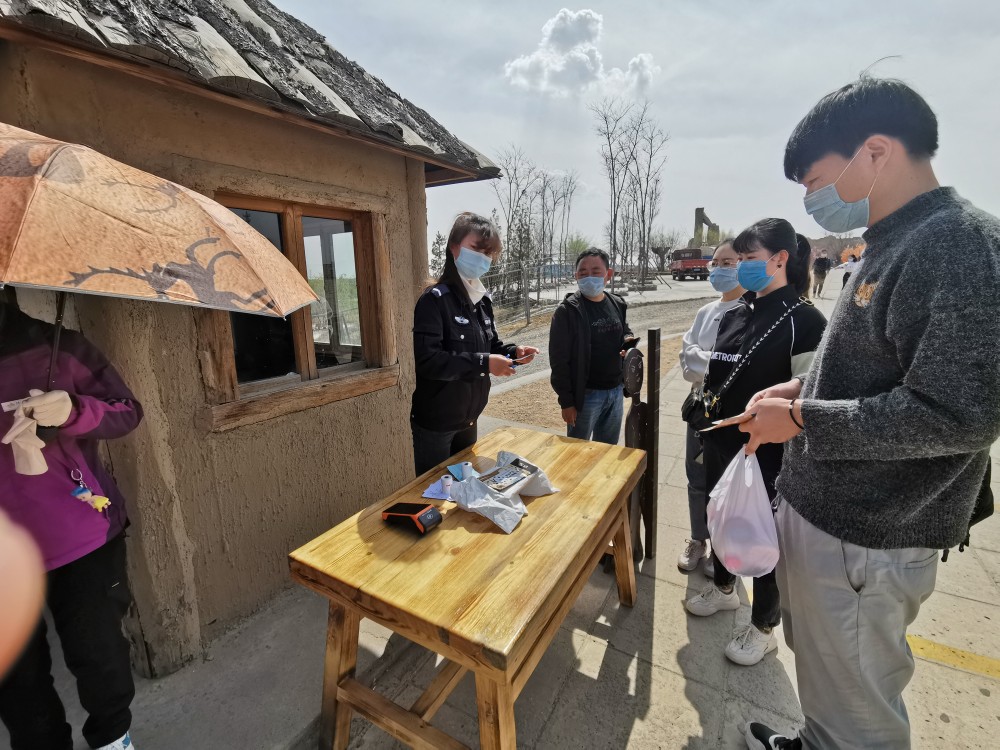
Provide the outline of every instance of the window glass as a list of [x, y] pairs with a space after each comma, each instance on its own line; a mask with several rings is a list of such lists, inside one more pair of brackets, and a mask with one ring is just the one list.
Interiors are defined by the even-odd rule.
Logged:
[[[297, 372], [292, 328], [289, 320], [253, 314], [231, 313], [237, 376], [238, 383], [243, 383], [286, 375]], [[281, 217], [278, 213], [240, 209], [231, 209], [269, 240], [280, 250], [284, 252], [281, 230]]]
[[312, 331], [318, 369], [326, 368], [363, 360], [362, 349], [354, 237], [351, 221], [303, 216], [302, 223], [307, 279], [319, 299], [311, 305]]

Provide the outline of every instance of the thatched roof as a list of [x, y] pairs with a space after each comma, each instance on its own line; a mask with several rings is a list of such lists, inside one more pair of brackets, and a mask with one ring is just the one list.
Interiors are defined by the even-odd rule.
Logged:
[[452, 166], [469, 179], [495, 177], [499, 171], [490, 161], [449, 132], [427, 112], [403, 98], [378, 79], [338, 52], [320, 33], [265, 0], [0, 0], [0, 30], [21, 28], [147, 67], [151, 63], [209, 89], [221, 90], [314, 121], [329, 123], [373, 142], [404, 150], [428, 164], [428, 183], [437, 170], [446, 175]]

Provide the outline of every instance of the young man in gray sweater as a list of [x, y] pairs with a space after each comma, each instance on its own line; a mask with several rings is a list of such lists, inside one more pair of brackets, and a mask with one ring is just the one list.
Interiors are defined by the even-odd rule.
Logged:
[[738, 421], [751, 436], [748, 451], [763, 443], [786, 442], [776, 516], [782, 556], [777, 571], [786, 641], [794, 649], [799, 693], [805, 724], [797, 738], [785, 738], [761, 724], [748, 724], [746, 738], [750, 748], [894, 748], [910, 748], [909, 723], [902, 696], [915, 664], [905, 639], [906, 630], [934, 588], [938, 554], [964, 540], [989, 460], [989, 449], [1000, 433], [1000, 222], [938, 183], [931, 165], [938, 143], [936, 116], [918, 94], [899, 81], [864, 78], [824, 97], [795, 128], [785, 151], [785, 175], [806, 187], [805, 208], [822, 227], [835, 234], [865, 227], [865, 260], [846, 285], [808, 374], [755, 395]]

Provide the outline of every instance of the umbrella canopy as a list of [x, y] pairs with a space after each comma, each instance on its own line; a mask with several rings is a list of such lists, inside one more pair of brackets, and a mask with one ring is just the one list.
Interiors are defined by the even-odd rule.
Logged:
[[84, 146], [65, 143], [0, 123], [0, 252], [0, 283], [54, 290], [154, 300], [281, 317], [318, 299], [301, 273], [269, 241], [228, 209], [189, 189], [111, 159]]

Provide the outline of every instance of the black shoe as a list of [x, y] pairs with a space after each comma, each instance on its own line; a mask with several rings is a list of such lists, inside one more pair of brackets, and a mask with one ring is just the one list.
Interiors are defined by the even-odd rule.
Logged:
[[750, 750], [801, 750], [803, 744], [799, 738], [789, 738], [779, 734], [765, 725], [758, 723], [749, 723], [746, 728], [745, 739]]

